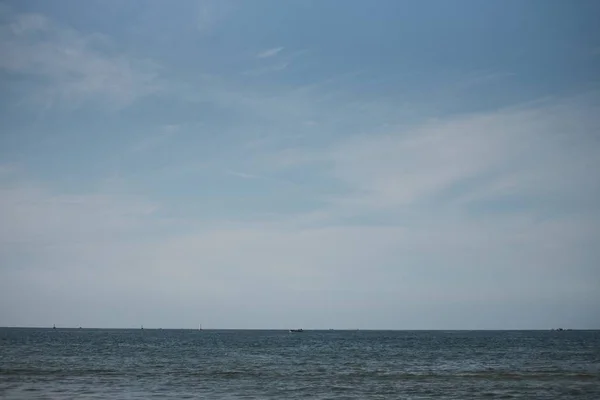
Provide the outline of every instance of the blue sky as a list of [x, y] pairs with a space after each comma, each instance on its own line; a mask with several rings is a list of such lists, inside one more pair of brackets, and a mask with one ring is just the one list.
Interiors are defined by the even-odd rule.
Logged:
[[0, 325], [195, 328], [199, 322], [208, 328], [350, 328], [425, 329], [600, 328], [600, 64], [600, 4], [595, 1], [265, 1], [39, 1], [1, 1], [0, 15]]

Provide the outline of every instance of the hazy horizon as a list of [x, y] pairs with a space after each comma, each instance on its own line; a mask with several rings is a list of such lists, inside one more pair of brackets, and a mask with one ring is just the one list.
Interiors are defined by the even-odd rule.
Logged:
[[9, 0], [0, 5], [0, 326], [198, 328], [276, 328], [440, 330], [600, 328], [600, 1], [413, 1], [217, 0], [145, 1]]
[[[168, 328], [156, 327], [84, 327], [70, 326], [36, 326], [0, 326], [0, 329], [21, 329], [72, 330], [170, 330], [193, 331], [278, 331], [289, 332], [290, 329], [296, 329], [295, 327], [285, 328], [223, 328], [216, 327], [197, 329], [199, 328], [173, 327]], [[399, 328], [395, 329], [387, 328], [367, 328], [363, 329], [355, 328], [302, 328], [303, 331], [310, 332], [321, 332], [342, 331], [346, 332], [375, 331], [424, 332], [430, 331], [445, 332], [467, 332], [504, 331], [508, 332], [513, 331], [517, 332], [522, 331], [556, 331], [560, 330], [565, 331], [587, 331], [594, 332], [600, 330], [591, 328], [587, 329], [577, 329], [558, 327], [560, 328], [514, 329], [445, 329], [441, 328], [429, 329], [408, 329]]]

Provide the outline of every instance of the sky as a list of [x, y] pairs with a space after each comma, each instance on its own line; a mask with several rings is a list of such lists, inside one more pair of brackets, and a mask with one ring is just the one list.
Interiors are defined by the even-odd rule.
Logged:
[[0, 2], [0, 326], [115, 327], [281, 329], [501, 329], [600, 328], [600, 24], [600, 2], [549, 0], [465, 1], [203, 0], [199, 1], [23, 0]]

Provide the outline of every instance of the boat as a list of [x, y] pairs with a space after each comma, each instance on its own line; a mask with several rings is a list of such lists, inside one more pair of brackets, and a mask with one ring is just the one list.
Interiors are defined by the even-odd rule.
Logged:
[[303, 329], [289, 329], [289, 332], [292, 333], [302, 333], [303, 331]]

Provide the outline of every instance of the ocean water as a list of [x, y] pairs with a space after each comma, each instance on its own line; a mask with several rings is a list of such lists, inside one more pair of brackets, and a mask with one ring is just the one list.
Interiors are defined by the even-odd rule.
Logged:
[[483, 398], [562, 399], [600, 399], [600, 331], [306, 331], [300, 334], [281, 331], [244, 331], [44, 329], [0, 328], [0, 399], [351, 399], [479, 399]]

